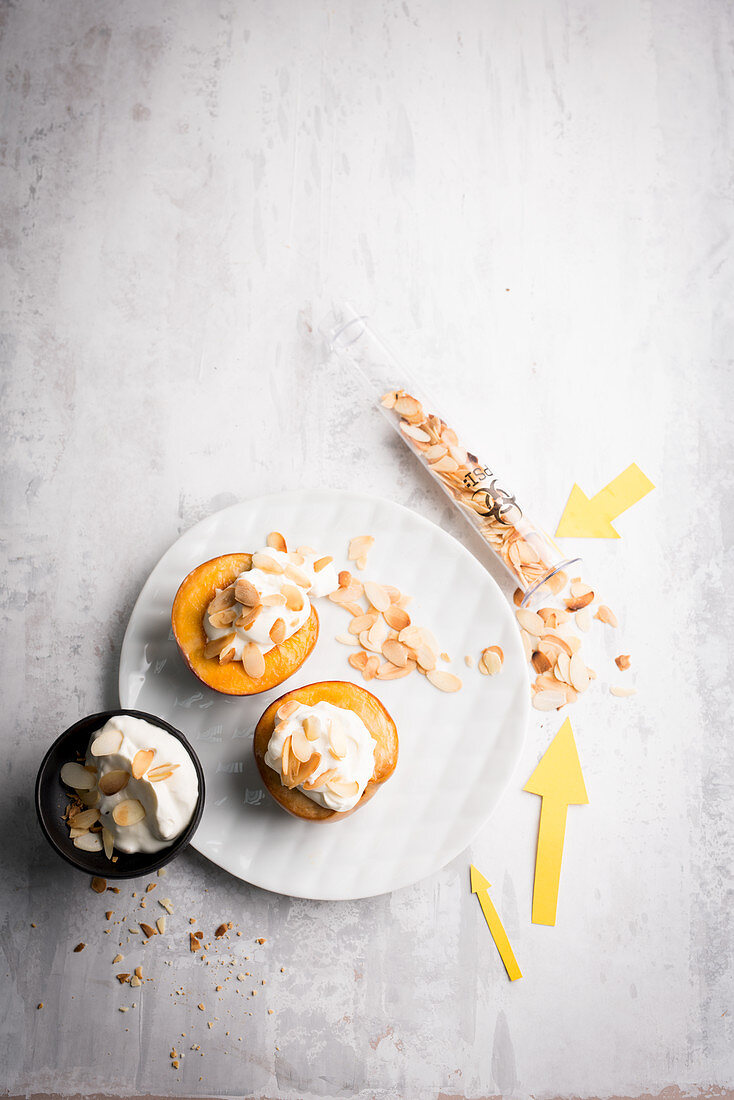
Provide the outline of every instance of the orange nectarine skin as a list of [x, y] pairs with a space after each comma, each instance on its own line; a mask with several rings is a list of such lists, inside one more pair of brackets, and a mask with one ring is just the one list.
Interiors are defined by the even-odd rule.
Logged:
[[[350, 682], [340, 681], [327, 681], [304, 686], [288, 692], [269, 705], [258, 722], [253, 739], [253, 749], [257, 765], [267, 790], [284, 809], [296, 817], [311, 821], [324, 822], [342, 820], [358, 809], [376, 793], [380, 787], [394, 772], [398, 757], [398, 736], [394, 722], [381, 702], [368, 691]], [[319, 805], [297, 788], [289, 789], [281, 782], [280, 775], [265, 763], [264, 758], [277, 719], [276, 712], [281, 705], [292, 699], [311, 706], [321, 700], [351, 710], [361, 718], [375, 741], [375, 764], [372, 778], [355, 807], [350, 811], [338, 812]]]
[[245, 673], [241, 660], [221, 664], [218, 657], [208, 658], [204, 656], [204, 648], [208, 640], [203, 627], [203, 619], [209, 604], [216, 594], [216, 590], [228, 587], [242, 572], [251, 568], [251, 554], [240, 553], [220, 556], [198, 566], [182, 582], [175, 597], [172, 610], [172, 625], [175, 638], [181, 652], [191, 671], [208, 686], [221, 693], [238, 696], [258, 694], [281, 684], [300, 667], [311, 652], [318, 638], [319, 624], [317, 612], [312, 605], [310, 617], [294, 635], [264, 654], [265, 674], [257, 680]]

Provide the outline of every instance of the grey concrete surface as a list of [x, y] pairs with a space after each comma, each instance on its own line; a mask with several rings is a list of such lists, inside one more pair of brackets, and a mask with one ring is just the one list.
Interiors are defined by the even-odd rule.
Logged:
[[[9, 1094], [430, 1098], [732, 1095], [731, 562], [732, 7], [712, 0], [373, 2], [8, 0], [0, 5], [2, 85], [0, 151], [2, 406], [2, 880], [0, 1083]], [[427, 881], [384, 898], [341, 904], [300, 902], [254, 890], [189, 851], [157, 885], [176, 905], [167, 933], [143, 947], [122, 925], [106, 936], [103, 910], [131, 918], [146, 882], [100, 897], [46, 848], [34, 820], [31, 785], [45, 745], [77, 717], [115, 704], [118, 654], [132, 603], [154, 563], [179, 533], [214, 510], [252, 495], [300, 485], [358, 486], [417, 508], [483, 554], [336, 364], [326, 363], [308, 331], [334, 297], [350, 297], [368, 310], [430, 387], [450, 401], [545, 525], [554, 527], [574, 480], [592, 493], [636, 460], [658, 489], [619, 521], [620, 541], [584, 545], [585, 571], [619, 613], [639, 695], [623, 701], [592, 691], [572, 714], [591, 804], [570, 810], [557, 927], [529, 923], [538, 800], [521, 790], [559, 722], [537, 716], [515, 782], [470, 851]], [[484, 871], [525, 976], [509, 985], [467, 882], [470, 858]], [[201, 959], [188, 951], [189, 917], [210, 936], [222, 919], [236, 926]], [[116, 950], [153, 980], [134, 991], [114, 981]]]

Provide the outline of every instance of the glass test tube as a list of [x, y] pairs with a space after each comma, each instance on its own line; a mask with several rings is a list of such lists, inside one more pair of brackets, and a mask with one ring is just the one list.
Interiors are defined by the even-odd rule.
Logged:
[[496, 554], [523, 594], [522, 604], [527, 605], [543, 584], [554, 590], [553, 578], [579, 558], [569, 559], [549, 536], [530, 520], [503, 478], [498, 476], [493, 465], [467, 448], [466, 443], [442, 417], [436, 404], [426, 395], [365, 317], [348, 304], [335, 306], [318, 328], [330, 351], [358, 372], [370, 395], [393, 428], [458, 509]]

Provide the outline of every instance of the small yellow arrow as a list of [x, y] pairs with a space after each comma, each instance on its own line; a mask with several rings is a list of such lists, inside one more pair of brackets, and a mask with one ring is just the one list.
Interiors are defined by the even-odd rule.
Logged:
[[567, 717], [524, 788], [542, 798], [536, 859], [532, 912], [532, 922], [538, 924], [555, 925], [559, 885], [568, 805], [589, 803], [570, 721]]
[[488, 894], [490, 883], [472, 864], [470, 868], [471, 880], [471, 891], [476, 894], [481, 906], [486, 921], [510, 980], [513, 981], [523, 977], [498, 914]]
[[574, 484], [556, 532], [556, 537], [620, 538], [611, 522], [646, 495], [655, 487], [634, 462], [603, 489], [589, 499], [578, 485]]

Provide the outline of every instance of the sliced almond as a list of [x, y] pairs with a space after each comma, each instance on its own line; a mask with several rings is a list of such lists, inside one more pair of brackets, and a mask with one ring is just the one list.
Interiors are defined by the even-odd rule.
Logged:
[[360, 652], [355, 654], [350, 654], [348, 661], [349, 665], [359, 671], [363, 670], [368, 659], [368, 654], [361, 649]]
[[96, 806], [99, 801], [100, 795], [98, 790], [93, 790], [81, 791], [77, 789], [77, 794], [83, 804], [88, 807]]
[[268, 534], [266, 541], [267, 546], [282, 552], [287, 552], [287, 545], [284, 537], [280, 532], [274, 531]]
[[519, 624], [524, 629], [532, 636], [539, 637], [545, 632], [545, 625], [542, 618], [536, 613], [527, 608], [519, 607], [516, 612], [516, 617]]
[[382, 652], [386, 659], [399, 668], [403, 668], [407, 665], [409, 657], [409, 652], [406, 646], [394, 639], [388, 639], [383, 643]]
[[289, 774], [291, 765], [291, 737], [287, 736], [283, 745], [281, 756], [281, 770], [284, 778]]
[[400, 390], [394, 405], [395, 411], [406, 418], [411, 418], [419, 416], [422, 421], [423, 415], [423, 410], [421, 404], [412, 396]]
[[261, 597], [261, 603], [263, 607], [268, 606], [286, 606], [286, 597], [280, 593], [274, 593]]
[[610, 608], [605, 605], [600, 605], [594, 617], [604, 623], [616, 628], [618, 625], [618, 621], [616, 615], [612, 612]]
[[233, 623], [238, 618], [239, 612], [238, 608], [235, 606], [228, 609], [209, 615], [209, 622], [212, 627], [216, 629], [225, 629]]
[[376, 678], [382, 680], [393, 680], [406, 677], [418, 667], [414, 660], [409, 659], [404, 667], [398, 667], [389, 661], [385, 661], [378, 669], [376, 673]]
[[398, 393], [394, 391], [391, 391], [383, 395], [380, 402], [382, 406], [388, 409], [392, 409], [393, 408], [398, 397]]
[[90, 752], [92, 756], [97, 757], [108, 755], [115, 753], [119, 750], [123, 740], [123, 736], [122, 731], [112, 728], [103, 732], [91, 743]]
[[315, 573], [319, 573], [327, 566], [333, 562], [333, 557], [327, 555], [320, 558], [316, 560], [313, 564], [313, 569]]
[[336, 769], [330, 769], [324, 772], [323, 772], [313, 780], [309, 782], [303, 782], [304, 789], [319, 789], [337, 776], [337, 772]]
[[348, 746], [346, 733], [341, 726], [332, 723], [329, 732], [330, 755], [339, 760], [346, 758]]
[[252, 555], [252, 565], [266, 573], [281, 574], [285, 571], [282, 563], [270, 555], [261, 552], [257, 552]]
[[321, 759], [320, 754], [313, 752], [307, 763], [303, 764], [299, 770], [299, 785], [304, 785], [317, 770], [320, 765]]
[[102, 837], [100, 833], [85, 832], [83, 835], [78, 836], [73, 839], [74, 846], [81, 850], [89, 852], [97, 852], [102, 851], [103, 847]]
[[235, 587], [235, 596], [238, 603], [246, 607], [254, 607], [260, 603], [261, 599], [259, 591], [251, 581], [244, 577], [240, 577], [236, 582]]
[[609, 687], [610, 692], [613, 696], [622, 698], [631, 696], [636, 694], [636, 689], [632, 687], [623, 687], [614, 685]]
[[399, 607], [394, 603], [392, 603], [383, 613], [385, 620], [391, 628], [400, 631], [409, 626], [411, 622], [410, 616], [407, 611]]
[[155, 922], [157, 931], [161, 935], [165, 933], [166, 925], [166, 920], [165, 915], [157, 918]]
[[99, 780], [99, 789], [103, 795], [109, 796], [117, 793], [125, 787], [129, 781], [130, 775], [126, 770], [118, 769], [105, 773]]
[[587, 595], [587, 593], [592, 592], [591, 587], [578, 579], [575, 579], [571, 584], [569, 589], [571, 597], [579, 597]]
[[305, 597], [303, 592], [300, 588], [290, 584], [284, 584], [281, 591], [286, 600], [286, 605], [289, 611], [298, 612], [302, 611], [305, 605]]
[[571, 685], [571, 673], [570, 668], [571, 658], [565, 651], [560, 651], [558, 654], [554, 671], [555, 678], [567, 685]]
[[262, 604], [259, 604], [252, 608], [245, 608], [240, 616], [235, 620], [233, 624], [236, 629], [240, 629], [244, 631], [249, 631], [258, 618], [262, 611]]
[[141, 779], [150, 766], [155, 756], [155, 750], [151, 748], [138, 750], [133, 758], [132, 765], [132, 775], [134, 779]]
[[580, 654], [574, 654], [571, 658], [569, 664], [570, 683], [573, 688], [580, 693], [584, 692], [588, 687], [590, 682], [588, 672]]
[[277, 618], [269, 632], [270, 639], [276, 644], [282, 643], [285, 638], [286, 632], [286, 626], [285, 621], [281, 618]]
[[236, 635], [233, 633], [217, 638], [213, 639], [207, 642], [204, 648], [204, 657], [209, 658], [213, 658], [218, 656], [235, 641]]
[[231, 585], [217, 593], [208, 606], [207, 613], [209, 615], [231, 608], [236, 601], [234, 585]]
[[96, 777], [91, 773], [81, 764], [74, 762], [68, 762], [61, 767], [60, 774], [61, 781], [68, 786], [81, 791], [91, 790], [96, 784]]
[[349, 544], [348, 553], [348, 560], [353, 561], [357, 561], [365, 556], [374, 544], [374, 537], [367, 535], [363, 535], [351, 539]]
[[349, 633], [358, 636], [364, 631], [368, 631], [377, 621], [379, 616], [375, 613], [366, 613], [352, 619], [348, 627]]
[[444, 692], [451, 693], [461, 690], [462, 682], [460, 678], [453, 673], [443, 670], [439, 670], [435, 669], [428, 669], [426, 673], [427, 678], [435, 687]]
[[114, 848], [114, 836], [108, 829], [103, 827], [102, 834], [103, 848], [107, 859], [111, 861]]
[[589, 608], [587, 607], [575, 613], [575, 621], [578, 628], [585, 633], [589, 631], [591, 624], [591, 616]]
[[300, 704], [297, 700], [291, 699], [282, 704], [278, 709], [277, 712], [278, 717], [282, 720], [286, 720], [292, 716], [299, 708]]
[[546, 585], [553, 595], [558, 595], [565, 587], [568, 580], [567, 575], [563, 570], [559, 570], [545, 581]]
[[341, 633], [335, 636], [335, 640], [341, 644], [349, 646], [356, 646], [360, 645], [359, 639], [354, 635]]
[[368, 681], [374, 679], [380, 664], [378, 657], [374, 656], [370, 656], [367, 660], [362, 671], [364, 679]]
[[564, 599], [565, 606], [568, 611], [575, 612], [587, 607], [594, 600], [594, 592], [590, 590], [583, 595], [575, 597], [574, 596]]
[[264, 656], [256, 644], [251, 642], [246, 645], [243, 650], [242, 661], [245, 672], [254, 679], [259, 679], [264, 675], [266, 666]]
[[181, 766], [178, 764], [169, 763], [168, 761], [148, 770], [146, 778], [152, 782], [156, 782], [163, 778], [167, 778], [176, 769]]
[[139, 922], [141, 930], [148, 939], [157, 934], [157, 930], [147, 923]]
[[631, 664], [630, 655], [621, 654], [615, 658], [615, 663], [620, 670], [628, 670]]
[[383, 587], [377, 583], [368, 581], [364, 586], [364, 591], [365, 595], [374, 608], [382, 612], [386, 611], [390, 606], [391, 602], [387, 593]]
[[389, 628], [385, 620], [378, 616], [376, 620], [367, 632], [367, 643], [365, 647], [376, 653], [382, 653], [382, 648], [389, 635]]
[[318, 738], [320, 731], [320, 723], [314, 716], [306, 716], [304, 719], [302, 724], [305, 737], [309, 742], [313, 742]]
[[537, 673], [542, 673], [550, 670], [552, 666], [550, 660], [546, 654], [541, 651], [535, 651], [532, 656], [532, 663], [533, 667]]
[[412, 649], [417, 663], [422, 670], [427, 672], [432, 671], [436, 668], [436, 654], [425, 643], [421, 642]]
[[348, 798], [356, 795], [359, 791], [359, 784], [357, 780], [349, 781], [335, 778], [328, 781], [327, 786], [331, 792], [339, 796]]
[[286, 576], [301, 588], [307, 589], [311, 587], [311, 579], [296, 565], [289, 563], [285, 569]]
[[565, 691], [542, 690], [533, 697], [532, 704], [535, 709], [542, 711], [548, 711], [555, 710], [567, 703]]
[[306, 736], [303, 728], [297, 727], [294, 731], [291, 737], [291, 751], [294, 757], [301, 763], [306, 763], [310, 758], [313, 752], [310, 741]]
[[68, 825], [74, 829], [86, 831], [100, 819], [100, 813], [98, 809], [94, 808], [88, 808], [68, 818]]
[[112, 813], [113, 818], [116, 824], [121, 827], [128, 827], [136, 824], [143, 820], [145, 816], [145, 811], [141, 803], [136, 799], [129, 799], [118, 803], [114, 807]]
[[427, 432], [415, 425], [402, 421], [400, 423], [400, 430], [411, 439], [417, 442], [426, 443], [430, 443], [431, 437]]

